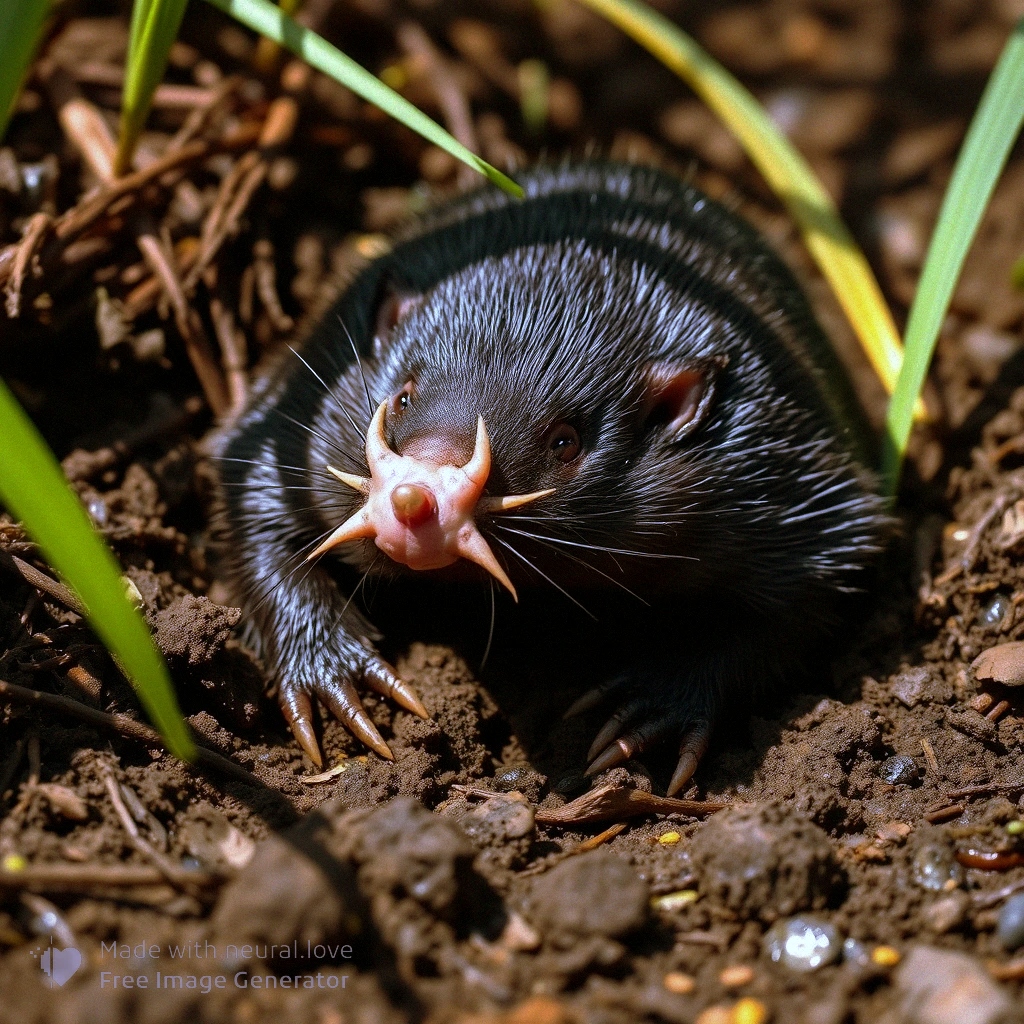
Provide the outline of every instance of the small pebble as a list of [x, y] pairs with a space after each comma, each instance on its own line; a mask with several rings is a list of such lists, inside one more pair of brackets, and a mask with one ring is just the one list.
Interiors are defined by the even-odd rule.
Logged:
[[734, 965], [726, 968], [719, 974], [719, 980], [722, 985], [729, 988], [737, 988], [748, 984], [754, 979], [754, 972], [752, 968], [746, 965]]
[[731, 1019], [732, 1024], [765, 1024], [769, 1017], [769, 1010], [763, 1002], [753, 998], [747, 997], [738, 1001], [732, 1010]]
[[699, 893], [692, 889], [686, 889], [651, 898], [651, 907], [656, 910], [667, 911], [679, 910], [696, 901], [699, 897]]
[[958, 928], [965, 920], [970, 907], [970, 897], [961, 890], [957, 890], [937, 900], [925, 909], [923, 913], [925, 923], [930, 930], [937, 934], [945, 934]]
[[693, 977], [682, 972], [677, 971], [673, 971], [668, 973], [664, 976], [662, 984], [667, 991], [680, 995], [687, 995], [692, 993], [696, 987], [696, 982]]
[[570, 795], [581, 791], [587, 788], [589, 781], [582, 773], [574, 772], [562, 777], [552, 787], [555, 792], [564, 795]]
[[849, 937], [844, 941], [842, 949], [844, 962], [859, 968], [863, 968], [868, 967], [871, 963], [871, 956], [865, 944], [855, 938]]
[[672, 845], [678, 843], [681, 838], [681, 834], [675, 831], [671, 831], [665, 833], [658, 837], [658, 843], [665, 845]]
[[725, 1006], [717, 1005], [706, 1008], [695, 1020], [695, 1024], [733, 1024], [733, 1017], [731, 1009]]
[[511, 767], [495, 777], [495, 787], [498, 791], [507, 792], [517, 789], [528, 773], [523, 767]]
[[919, 778], [920, 771], [915, 760], [908, 756], [894, 756], [884, 760], [879, 769], [879, 776], [886, 782], [892, 785], [907, 785]]
[[875, 948], [871, 954], [871, 961], [876, 965], [880, 967], [889, 968], [896, 966], [902, 958], [900, 953], [894, 947], [882, 945]]
[[1010, 599], [1006, 595], [998, 594], [982, 609], [979, 615], [979, 623], [983, 625], [994, 626], [999, 624], [1011, 607]]
[[963, 882], [964, 874], [949, 848], [937, 843], [926, 843], [919, 848], [913, 857], [912, 868], [913, 878], [922, 888], [933, 891], [945, 891], [958, 886]]
[[796, 971], [809, 972], [835, 961], [841, 953], [842, 945], [838, 933], [832, 925], [821, 919], [808, 915], [780, 921], [771, 927], [765, 937], [765, 948], [772, 960]]
[[86, 821], [89, 817], [89, 810], [86, 804], [78, 794], [64, 786], [52, 783], [38, 783], [36, 789], [50, 804], [57, 813], [67, 819], [75, 821]]
[[90, 516], [96, 525], [101, 527], [106, 526], [108, 519], [107, 507], [101, 496], [95, 496], [88, 501], [87, 508]]
[[1014, 895], [1006, 902], [1000, 912], [997, 927], [997, 937], [1005, 949], [1009, 951], [1015, 950], [1024, 944], [1024, 891]]

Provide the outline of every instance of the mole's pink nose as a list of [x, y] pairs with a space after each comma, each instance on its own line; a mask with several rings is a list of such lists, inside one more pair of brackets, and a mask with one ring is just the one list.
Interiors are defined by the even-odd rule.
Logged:
[[391, 504], [396, 519], [406, 527], [414, 528], [426, 522], [437, 511], [437, 501], [432, 491], [422, 485], [411, 483], [403, 483], [396, 486], [391, 493]]

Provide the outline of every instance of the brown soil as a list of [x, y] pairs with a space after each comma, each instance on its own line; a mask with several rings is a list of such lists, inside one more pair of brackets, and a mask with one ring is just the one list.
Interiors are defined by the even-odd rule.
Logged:
[[[66, 4], [0, 151], [0, 270], [20, 315], [0, 321], [0, 370], [37, 421], [138, 590], [198, 737], [252, 775], [180, 764], [157, 747], [8, 693], [0, 707], [0, 1021], [248, 1021], [677, 1022], [1024, 1021], [1024, 963], [995, 934], [1000, 907], [1024, 885], [1024, 841], [1005, 826], [1024, 817], [1024, 677], [1015, 647], [972, 669], [981, 652], [1024, 637], [1024, 358], [1024, 297], [1009, 280], [1024, 247], [1024, 159], [1012, 158], [957, 291], [930, 383], [935, 426], [917, 437], [901, 504], [902, 528], [861, 611], [811, 690], [774, 696], [751, 717], [738, 706], [685, 797], [741, 804], [708, 818], [677, 812], [615, 819], [563, 827], [542, 821], [588, 787], [580, 772], [599, 714], [562, 723], [560, 715], [603, 662], [595, 631], [565, 645], [565, 607], [540, 601], [499, 622], [493, 652], [480, 670], [489, 622], [471, 593], [437, 602], [429, 588], [376, 594], [370, 610], [392, 658], [433, 715], [426, 723], [370, 695], [365, 703], [397, 760], [368, 756], [336, 722], [323, 720], [323, 749], [339, 771], [319, 781], [263, 692], [260, 669], [233, 637], [239, 612], [226, 606], [207, 527], [211, 474], [200, 445], [224, 378], [238, 386], [237, 359], [208, 362], [205, 401], [181, 337], [246, 338], [249, 365], [304, 328], [382, 231], [459, 184], [452, 161], [339, 89], [289, 63], [257, 73], [250, 38], [210, 9], [192, 4], [166, 80], [184, 90], [164, 92], [136, 166], [174, 150], [173, 134], [221, 87], [225, 98], [192, 133], [209, 146], [180, 168], [108, 205], [88, 227], [61, 218], [96, 180], [55, 113], [76, 90], [112, 123], [127, 24], [116, 4]], [[897, 314], [904, 316], [961, 135], [1021, 4], [1011, 0], [797, 0], [691, 5], [658, 3], [749, 84], [810, 158], [869, 254]], [[600, 152], [695, 168], [703, 188], [732, 198], [782, 249], [809, 285], [877, 422], [882, 398], [786, 219], [729, 136], [666, 70], [572, 2], [307, 3], [318, 28], [442, 120], [427, 60], [407, 57], [408, 19], [420, 23], [445, 55], [449, 83], [471, 100], [482, 153], [497, 164], [596, 147]], [[134, 696], [78, 617], [55, 596], [27, 584], [8, 555], [45, 567], [17, 526], [0, 518], [0, 680], [141, 720]], [[764, 938], [774, 924], [805, 913], [829, 922], [848, 945], [843, 959], [804, 974], [770, 960]], [[169, 262], [201, 327], [176, 315], [133, 238], [148, 232], [175, 246]], [[551, 75], [549, 119], [536, 133], [525, 127], [516, 94], [526, 58], [541, 58]], [[597, 782], [663, 794], [668, 755], [612, 772]], [[38, 960], [52, 939], [57, 952], [75, 945], [84, 963], [62, 988], [48, 988]], [[13, 281], [14, 244], [36, 214], [45, 229], [22, 281]], [[189, 268], [223, 213], [224, 228], [204, 274], [189, 282]], [[282, 110], [299, 114], [295, 131], [266, 127]], [[113, 788], [142, 839], [133, 841], [110, 796]], [[253, 165], [253, 197], [228, 210]]]

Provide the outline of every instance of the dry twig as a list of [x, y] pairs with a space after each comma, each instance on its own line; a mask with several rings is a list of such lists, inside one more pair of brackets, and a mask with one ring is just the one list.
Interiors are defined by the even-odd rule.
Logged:
[[610, 782], [593, 789], [562, 807], [549, 811], [539, 811], [536, 815], [536, 821], [540, 824], [564, 826], [607, 820], [620, 820], [640, 815], [653, 814], [683, 814], [695, 817], [701, 817], [719, 811], [731, 805], [726, 803], [709, 801], [696, 801], [659, 796]]

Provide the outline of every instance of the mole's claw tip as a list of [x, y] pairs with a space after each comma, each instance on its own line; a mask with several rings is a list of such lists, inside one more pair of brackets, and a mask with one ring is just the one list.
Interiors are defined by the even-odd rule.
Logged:
[[681, 756], [679, 760], [667, 789], [667, 796], [672, 797], [679, 793], [690, 780], [698, 767], [698, 760], [691, 751], [686, 751]]
[[631, 755], [623, 741], [618, 740], [606, 747], [597, 757], [593, 759], [584, 772], [585, 776], [592, 776], [609, 769], [619, 766], [629, 759]]
[[363, 708], [354, 708], [348, 717], [344, 719], [345, 723], [357, 738], [383, 758], [393, 761], [394, 756]]
[[594, 708], [600, 704], [607, 690], [600, 687], [596, 687], [586, 692], [570, 705], [568, 709], [562, 714], [562, 720], [568, 720]]
[[394, 696], [396, 701], [407, 710], [424, 720], [430, 720], [429, 713], [416, 694], [409, 685], [402, 680], [398, 680], [394, 688]]
[[667, 790], [667, 796], [674, 796], [690, 781], [709, 746], [711, 731], [710, 724], [702, 721], [693, 726], [686, 732], [680, 745], [680, 757]]
[[319, 768], [323, 766], [322, 758], [311, 723], [307, 720], [296, 718], [289, 723], [295, 738], [303, 750], [313, 763]]
[[430, 715], [411, 686], [399, 677], [393, 667], [383, 660], [368, 665], [364, 672], [364, 678], [370, 687], [383, 696], [389, 697], [405, 709], [425, 720], [430, 720]]
[[623, 728], [623, 724], [618, 718], [613, 717], [607, 721], [595, 737], [587, 753], [587, 762], [593, 762], [597, 755], [618, 738]]

